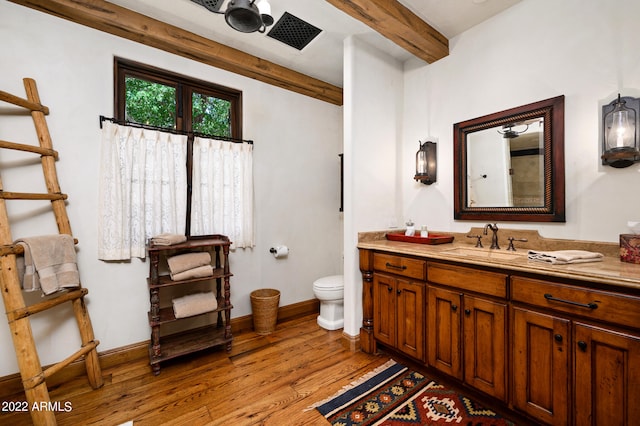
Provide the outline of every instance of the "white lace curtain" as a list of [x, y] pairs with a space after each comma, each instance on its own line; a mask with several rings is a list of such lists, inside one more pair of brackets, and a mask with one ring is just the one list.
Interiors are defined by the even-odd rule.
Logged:
[[193, 149], [193, 170], [191, 214], [191, 235], [222, 234], [228, 236], [233, 243], [233, 247], [254, 247], [253, 200], [253, 173], [252, 158], [253, 144], [238, 143], [195, 137]]
[[155, 235], [167, 232], [184, 234], [186, 218], [187, 182], [186, 162], [187, 150], [187, 136], [114, 124], [104, 121], [102, 130], [101, 169], [99, 197], [98, 258], [105, 260], [122, 260], [134, 257], [146, 258], [145, 246], [148, 239]]
[[[149, 238], [162, 233], [184, 234], [186, 226], [187, 184], [187, 136], [114, 124], [105, 120], [102, 131], [101, 168], [99, 196], [98, 257], [103, 260], [121, 260], [146, 257], [146, 243]], [[254, 247], [253, 216], [253, 205], [252, 144], [235, 143], [211, 139], [195, 138], [193, 151], [191, 235], [220, 234], [228, 236], [233, 243], [233, 247]]]

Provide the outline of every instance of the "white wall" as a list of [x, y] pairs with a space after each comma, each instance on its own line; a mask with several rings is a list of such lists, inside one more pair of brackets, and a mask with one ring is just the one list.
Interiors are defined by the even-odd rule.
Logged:
[[512, 200], [511, 177], [509, 171], [511, 167], [511, 160], [509, 143], [500, 137], [496, 137], [495, 129], [490, 129], [483, 131], [475, 132], [471, 135], [473, 141], [467, 144], [468, 157], [474, 160], [467, 163], [468, 200], [469, 206], [478, 207], [513, 206]]
[[[537, 229], [545, 237], [617, 242], [620, 234], [627, 232], [626, 221], [640, 218], [640, 197], [636, 196], [640, 182], [640, 164], [621, 170], [601, 165], [599, 128], [601, 106], [613, 100], [618, 92], [630, 96], [640, 97], [640, 38], [637, 31], [637, 23], [640, 16], [640, 1], [622, 0], [614, 2], [569, 0], [524, 0], [503, 13], [451, 40], [449, 56], [433, 64], [425, 65], [416, 60], [405, 64], [405, 128], [402, 144], [409, 152], [403, 159], [403, 177], [399, 185], [404, 194], [404, 216], [413, 218], [417, 225], [426, 224], [433, 229], [463, 232], [479, 223], [453, 220], [453, 124], [462, 121], [536, 101], [565, 94], [566, 223], [555, 224], [504, 222], [499, 227]], [[438, 182], [428, 187], [414, 183], [411, 178], [414, 167], [411, 153], [417, 140], [427, 133], [438, 135]]]
[[345, 157], [345, 218], [344, 222], [345, 280], [345, 321], [344, 332], [352, 336], [358, 335], [362, 320], [362, 283], [356, 246], [358, 232], [385, 229], [398, 218], [401, 192], [397, 190], [398, 172], [398, 151], [402, 121], [403, 72], [401, 63], [353, 36], [345, 41], [344, 99]]
[[[61, 154], [57, 164], [61, 189], [69, 195], [68, 210], [74, 235], [79, 240], [78, 260], [83, 286], [89, 289], [87, 302], [95, 332], [102, 351], [148, 340], [150, 332], [146, 317], [149, 304], [146, 283], [149, 263], [135, 259], [130, 262], [103, 262], [97, 260], [97, 200], [100, 134], [98, 116], [113, 116], [113, 57], [119, 56], [196, 78], [243, 90], [244, 137], [254, 140], [254, 168], [256, 215], [256, 247], [252, 250], [237, 250], [231, 254], [233, 318], [251, 313], [249, 293], [254, 289], [268, 287], [281, 289], [281, 306], [313, 299], [312, 282], [319, 277], [342, 272], [342, 217], [339, 211], [339, 155], [342, 151], [342, 108], [103, 33], [7, 2], [0, 2], [0, 58], [0, 90], [25, 97], [22, 78], [30, 77], [36, 80], [42, 101], [52, 112], [47, 118], [55, 149]], [[78, 348], [79, 337], [69, 307], [60, 307], [34, 318], [33, 325], [42, 363], [49, 364], [63, 359]], [[5, 190], [34, 192], [43, 189], [41, 168], [23, 157], [3, 150], [0, 154], [0, 169]], [[45, 203], [36, 208], [10, 203], [13, 238], [58, 232]], [[30, 117], [0, 114], [0, 139], [26, 143], [37, 143]], [[8, 326], [3, 319], [0, 325], [0, 377], [18, 371]], [[276, 259], [267, 251], [275, 244], [287, 244], [291, 251], [288, 258]], [[0, 109], [3, 113], [9, 108], [5, 103]]]

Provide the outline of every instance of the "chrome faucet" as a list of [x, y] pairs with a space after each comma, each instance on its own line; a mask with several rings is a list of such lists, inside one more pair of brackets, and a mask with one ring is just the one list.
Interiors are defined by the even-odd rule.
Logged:
[[493, 224], [489, 223], [484, 226], [484, 229], [483, 234], [486, 235], [488, 234], [488, 230], [489, 228], [493, 232], [490, 249], [500, 249], [499, 245], [498, 244], [498, 238], [497, 233], [499, 228], [498, 227], [496, 223]]

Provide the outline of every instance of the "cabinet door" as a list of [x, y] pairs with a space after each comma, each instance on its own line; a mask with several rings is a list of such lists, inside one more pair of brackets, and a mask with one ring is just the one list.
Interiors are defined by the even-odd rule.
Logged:
[[460, 306], [462, 297], [460, 293], [430, 286], [428, 292], [428, 327], [429, 343], [428, 354], [429, 364], [439, 370], [462, 380], [461, 347], [461, 337]]
[[425, 285], [405, 280], [399, 279], [397, 283], [397, 348], [416, 359], [424, 361], [424, 345], [425, 317], [424, 313], [425, 309]]
[[568, 320], [519, 308], [513, 306], [513, 361], [512, 365], [513, 383], [513, 406], [548, 424], [568, 425], [569, 363], [570, 324]]
[[506, 402], [506, 369], [507, 352], [506, 338], [507, 334], [506, 323], [507, 308], [505, 304], [465, 295], [464, 300], [464, 316], [463, 320], [464, 340], [464, 370], [465, 382], [484, 392], [502, 400]]
[[395, 347], [396, 341], [396, 337], [395, 333], [396, 327], [396, 278], [382, 274], [375, 274], [373, 280], [373, 301], [374, 337], [381, 342]]
[[640, 421], [640, 405], [638, 401], [640, 397], [640, 338], [583, 324], [576, 324], [575, 329], [575, 407], [576, 425], [632, 425]]

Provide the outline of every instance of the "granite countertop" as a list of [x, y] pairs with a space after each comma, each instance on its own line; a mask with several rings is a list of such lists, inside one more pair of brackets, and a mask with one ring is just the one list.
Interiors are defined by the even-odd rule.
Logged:
[[[436, 233], [454, 235], [453, 243], [430, 245], [386, 240], [386, 232], [400, 232], [396, 230], [359, 233], [357, 248], [378, 250], [401, 254], [423, 257], [436, 260], [456, 261], [460, 263], [506, 269], [510, 271], [541, 274], [546, 276], [585, 281], [627, 288], [640, 291], [640, 265], [619, 261], [619, 245], [614, 243], [550, 239], [540, 237], [537, 231], [503, 229], [499, 230], [499, 240], [500, 250], [488, 249], [490, 236], [483, 236], [484, 249], [475, 248], [476, 238], [467, 238], [467, 235], [480, 235], [483, 228], [473, 228], [467, 233], [450, 233], [437, 231]], [[605, 255], [602, 261], [561, 265], [537, 261], [528, 260], [527, 253], [529, 249], [542, 251], [561, 250], [583, 250], [599, 252]], [[507, 238], [512, 236], [518, 238], [526, 238], [528, 242], [515, 242], [516, 251], [506, 251], [508, 244]]]

